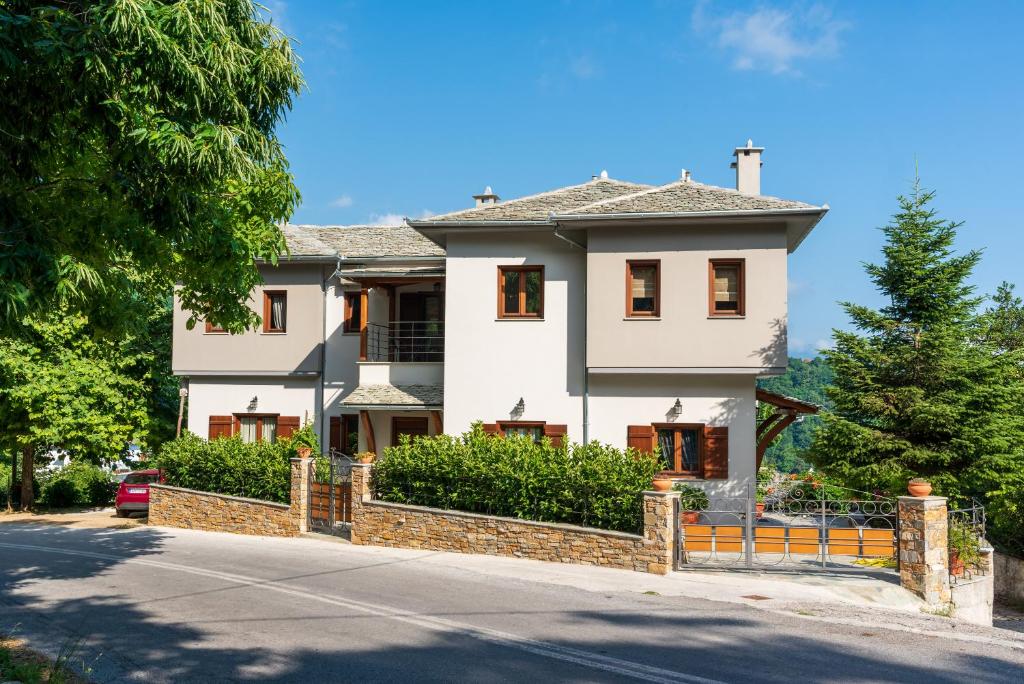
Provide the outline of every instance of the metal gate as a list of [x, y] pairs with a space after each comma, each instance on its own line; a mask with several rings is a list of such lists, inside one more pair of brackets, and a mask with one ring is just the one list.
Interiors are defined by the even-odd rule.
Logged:
[[351, 472], [352, 458], [332, 449], [326, 456], [316, 459], [313, 475], [310, 481], [309, 507], [310, 515], [309, 527], [312, 531], [331, 534], [341, 534], [351, 521]]
[[896, 500], [829, 485], [798, 482], [788, 486], [780, 486], [759, 496], [755, 487], [748, 487], [746, 497], [684, 497], [676, 503], [677, 536], [675, 565], [677, 569], [696, 568], [820, 571], [898, 570], [898, 509]]

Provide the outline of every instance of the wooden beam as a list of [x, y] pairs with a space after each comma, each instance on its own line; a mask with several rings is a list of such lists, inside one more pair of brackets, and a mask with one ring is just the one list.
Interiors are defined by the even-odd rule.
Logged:
[[436, 435], [437, 434], [443, 434], [443, 422], [442, 411], [430, 411], [434, 421]]
[[368, 411], [362, 409], [359, 413], [364, 433], [366, 437], [367, 451], [377, 454], [375, 436], [371, 420]]
[[793, 410], [802, 413], [818, 414], [819, 410], [818, 406], [800, 400], [770, 392], [762, 389], [756, 389], [756, 400], [767, 403], [781, 409]]
[[765, 453], [768, 447], [771, 443], [782, 431], [796, 420], [798, 414], [794, 411], [785, 416], [780, 420], [769, 430], [764, 435], [757, 443], [756, 452], [756, 469], [760, 468]]
[[785, 414], [776, 410], [775, 412], [766, 417], [762, 422], [758, 424], [756, 432], [756, 439], [759, 440], [766, 430], [770, 428], [778, 419], [783, 418]]
[[359, 323], [360, 339], [360, 361], [366, 361], [367, 357], [368, 331], [367, 327], [368, 303], [368, 289], [364, 284], [360, 291], [360, 319]]

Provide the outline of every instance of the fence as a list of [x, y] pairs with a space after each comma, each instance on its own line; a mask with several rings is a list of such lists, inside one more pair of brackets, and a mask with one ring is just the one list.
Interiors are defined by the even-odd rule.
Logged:
[[351, 523], [351, 468], [353, 461], [351, 457], [333, 449], [325, 457], [316, 459], [313, 475], [310, 480], [309, 511], [309, 526], [312, 531], [333, 534], [342, 534], [346, 524]]
[[392, 321], [385, 324], [368, 323], [364, 334], [366, 338], [366, 358], [370, 361], [413, 362], [438, 362], [444, 360], [444, 323], [440, 321]]
[[985, 544], [986, 526], [985, 508], [976, 500], [972, 499], [971, 505], [948, 511], [948, 549], [950, 581], [954, 583], [989, 574], [987, 563], [982, 562], [981, 549]]

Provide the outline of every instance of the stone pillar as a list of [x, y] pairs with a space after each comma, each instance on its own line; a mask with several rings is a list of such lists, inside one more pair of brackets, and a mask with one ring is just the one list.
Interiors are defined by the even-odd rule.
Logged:
[[372, 498], [371, 484], [372, 470], [372, 464], [355, 463], [351, 467], [351, 519], [350, 540], [352, 544], [366, 544], [360, 534], [363, 530], [361, 519], [362, 502]]
[[930, 605], [937, 607], [946, 607], [951, 600], [948, 553], [948, 521], [947, 498], [937, 496], [917, 497], [903, 496], [898, 499], [899, 527], [899, 556], [901, 585], [921, 597]]
[[290, 505], [290, 515], [296, 522], [299, 533], [306, 533], [309, 529], [309, 505], [310, 487], [315, 459], [311, 458], [290, 458], [291, 474]]
[[652, 573], [664, 575], [673, 569], [677, 528], [673, 507], [681, 493], [672, 491], [643, 491], [644, 523], [643, 535], [645, 539], [645, 545], [651, 552], [645, 568], [635, 568]]

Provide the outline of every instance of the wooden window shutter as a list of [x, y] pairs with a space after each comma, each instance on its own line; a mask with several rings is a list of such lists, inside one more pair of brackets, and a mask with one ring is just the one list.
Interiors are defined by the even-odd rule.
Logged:
[[219, 437], [230, 437], [232, 434], [232, 429], [234, 421], [233, 416], [209, 416], [209, 423], [208, 439], [212, 440]]
[[704, 479], [728, 479], [728, 461], [729, 457], [728, 438], [728, 427], [721, 427], [704, 426]]
[[342, 418], [339, 416], [331, 416], [329, 420], [329, 448], [334, 450], [341, 451], [342, 447], [341, 432], [342, 434]]
[[563, 446], [565, 442], [565, 437], [567, 433], [567, 425], [559, 425], [545, 424], [544, 429], [544, 435], [550, 439], [552, 446], [559, 447]]
[[497, 423], [489, 424], [485, 422], [482, 426], [483, 431], [488, 434], [493, 435], [501, 435], [501, 431]]
[[299, 428], [299, 417], [295, 416], [279, 416], [277, 420], [277, 438], [290, 438]]
[[646, 453], [653, 453], [655, 442], [655, 429], [650, 425], [631, 425], [627, 427], [627, 447]]

